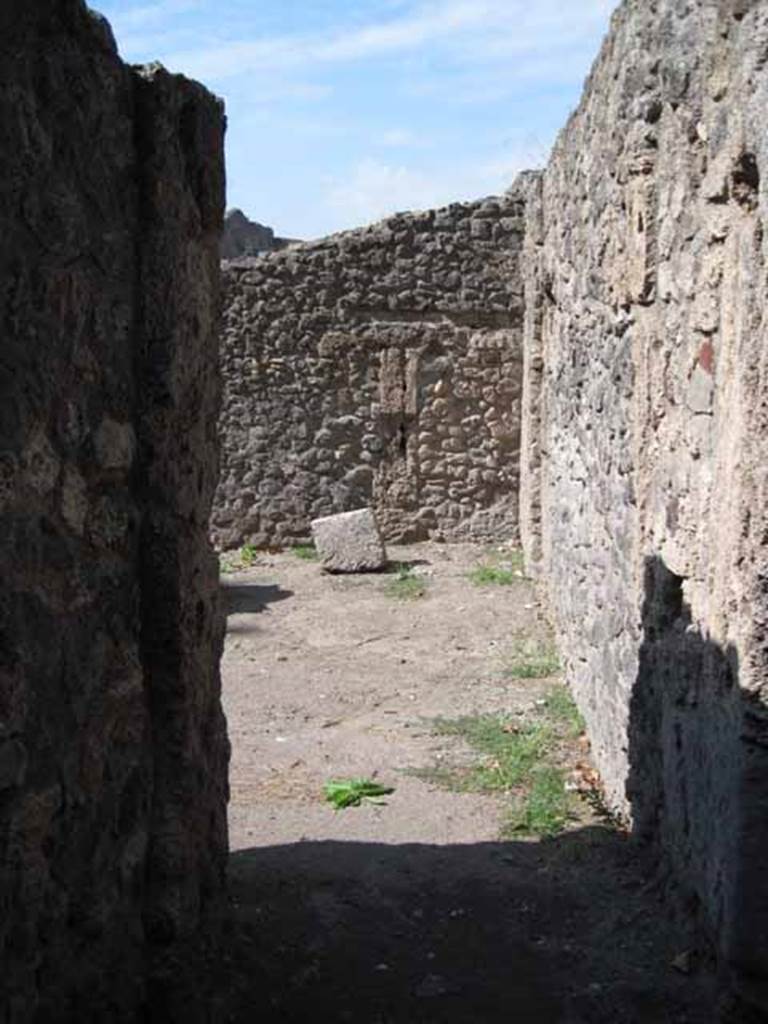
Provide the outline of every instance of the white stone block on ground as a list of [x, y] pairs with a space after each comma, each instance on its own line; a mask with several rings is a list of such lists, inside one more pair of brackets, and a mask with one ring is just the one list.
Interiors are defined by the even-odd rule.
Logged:
[[372, 510], [368, 508], [321, 518], [313, 521], [311, 527], [315, 546], [325, 571], [338, 573], [354, 573], [380, 570], [385, 567], [387, 558], [385, 548]]

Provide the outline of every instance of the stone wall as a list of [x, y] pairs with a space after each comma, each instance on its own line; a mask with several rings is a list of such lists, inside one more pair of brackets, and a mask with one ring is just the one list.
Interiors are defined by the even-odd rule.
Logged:
[[511, 195], [424, 213], [396, 215], [383, 223], [256, 259], [226, 265], [223, 358], [225, 390], [222, 420], [223, 466], [213, 517], [214, 539], [225, 549], [247, 541], [260, 546], [289, 544], [308, 539], [310, 519], [372, 504], [387, 539], [405, 541], [433, 536], [513, 539], [517, 532], [517, 490], [522, 359], [522, 281], [519, 264], [522, 235], [522, 203]]
[[628, 0], [619, 8], [578, 110], [560, 137], [545, 174], [527, 178], [525, 413], [521, 520], [528, 562], [545, 580], [571, 682], [587, 720], [611, 804], [632, 815], [637, 832], [661, 840], [678, 872], [700, 903], [736, 989], [745, 1000], [768, 1010], [768, 885], [762, 859], [768, 846], [768, 716], [764, 702], [768, 675], [768, 349], [766, 315], [768, 111], [768, 4], [751, 0]]
[[176, 1015], [172, 995], [194, 981], [176, 976], [175, 961], [221, 892], [226, 846], [226, 733], [219, 701], [218, 659], [222, 633], [216, 565], [207, 540], [207, 520], [217, 473], [216, 419], [220, 397], [216, 344], [218, 241], [223, 211], [222, 107], [200, 87], [156, 68], [131, 70], [120, 64], [108, 26], [77, 0], [5, 0], [0, 9], [0, 572], [0, 1018], [4, 1024], [38, 1021], [122, 1021], [149, 1007], [157, 1020], [198, 1019], [191, 998]]

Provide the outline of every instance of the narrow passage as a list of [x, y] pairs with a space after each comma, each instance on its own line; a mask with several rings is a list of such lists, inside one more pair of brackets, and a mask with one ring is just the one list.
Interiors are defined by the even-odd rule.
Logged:
[[[571, 789], [589, 781], [589, 752], [565, 697], [548, 628], [514, 552], [469, 545], [423, 544], [389, 552], [399, 568], [390, 573], [343, 577], [325, 576], [304, 550], [234, 559], [223, 578], [229, 625], [223, 666], [225, 703], [232, 745], [230, 824], [232, 894], [238, 910], [227, 1009], [229, 1021], [463, 1024], [473, 1022], [600, 1024], [710, 1021], [712, 980], [706, 952], [685, 923], [672, 919], [663, 877], [632, 840]], [[336, 811], [322, 794], [326, 781], [367, 777], [395, 790], [382, 801]], [[565, 779], [566, 797], [548, 784]]]

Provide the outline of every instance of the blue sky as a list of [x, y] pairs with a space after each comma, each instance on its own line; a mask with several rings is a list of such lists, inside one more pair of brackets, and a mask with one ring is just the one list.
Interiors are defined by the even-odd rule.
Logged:
[[398, 210], [426, 208], [503, 191], [521, 168], [542, 165], [559, 128], [577, 103], [585, 77], [596, 54], [617, 0], [90, 0], [111, 21], [123, 58], [131, 62], [161, 61], [168, 69], [199, 79], [227, 102], [228, 203], [288, 237], [310, 238], [370, 222]]

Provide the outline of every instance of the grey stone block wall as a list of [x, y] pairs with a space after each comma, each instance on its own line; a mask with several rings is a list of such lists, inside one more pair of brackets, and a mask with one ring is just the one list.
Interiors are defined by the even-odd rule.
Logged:
[[198, 1019], [192, 949], [199, 925], [221, 895], [226, 851], [226, 733], [219, 701], [218, 660], [221, 641], [217, 567], [207, 540], [207, 522], [218, 466], [216, 423], [219, 401], [217, 344], [218, 241], [223, 213], [223, 110], [201, 87], [158, 69], [130, 70], [119, 62], [108, 26], [77, 0], [5, 0], [0, 9], [0, 493], [0, 1018], [4, 1024], [32, 1021], [129, 1021], [151, 1006], [158, 1020]]
[[628, 0], [619, 8], [578, 110], [561, 134], [544, 177], [527, 179], [526, 342], [521, 519], [526, 555], [548, 592], [570, 680], [588, 724], [612, 806], [631, 816], [638, 832], [661, 842], [681, 879], [699, 902], [735, 988], [747, 1002], [768, 1010], [768, 884], [762, 862], [768, 843], [768, 629], [768, 485], [767, 198], [768, 6], [764, 2]]
[[215, 542], [224, 549], [247, 543], [278, 546], [308, 540], [311, 519], [372, 504], [387, 541], [409, 541], [434, 536], [508, 540], [516, 538], [522, 356], [522, 202], [510, 195], [423, 213], [397, 215], [379, 224], [255, 259], [225, 264], [223, 353], [222, 474], [212, 519]]

